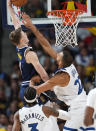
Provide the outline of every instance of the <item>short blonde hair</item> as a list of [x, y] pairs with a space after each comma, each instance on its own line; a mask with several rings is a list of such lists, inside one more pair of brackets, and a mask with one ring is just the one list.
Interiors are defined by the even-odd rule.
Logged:
[[20, 43], [21, 35], [21, 30], [22, 32], [21, 28], [19, 28], [13, 31], [9, 34], [9, 39], [15, 44], [19, 44]]

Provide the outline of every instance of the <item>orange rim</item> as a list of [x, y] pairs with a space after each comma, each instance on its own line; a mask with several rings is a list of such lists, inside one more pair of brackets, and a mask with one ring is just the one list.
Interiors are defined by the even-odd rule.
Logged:
[[76, 20], [78, 16], [79, 15], [83, 14], [84, 11], [80, 10], [55, 10], [53, 11], [48, 11], [48, 16], [51, 16], [49, 15], [54, 16], [55, 16], [59, 18], [62, 18], [64, 26], [65, 25], [73, 25], [73, 24]]

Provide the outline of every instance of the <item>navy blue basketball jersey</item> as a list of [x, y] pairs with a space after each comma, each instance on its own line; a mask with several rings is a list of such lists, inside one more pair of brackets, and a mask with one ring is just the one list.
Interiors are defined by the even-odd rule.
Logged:
[[29, 81], [32, 77], [33, 76], [37, 74], [36, 70], [35, 69], [32, 64], [30, 64], [26, 63], [25, 56], [26, 51], [28, 50], [32, 51], [32, 47], [26, 46], [27, 47], [19, 48], [20, 49], [16, 48], [17, 52], [18, 59], [19, 61], [19, 65], [22, 77], [22, 84], [25, 85], [29, 83]]

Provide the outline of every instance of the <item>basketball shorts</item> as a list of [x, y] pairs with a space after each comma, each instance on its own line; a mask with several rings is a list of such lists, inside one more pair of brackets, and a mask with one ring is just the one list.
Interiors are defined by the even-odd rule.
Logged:
[[72, 111], [70, 108], [69, 114], [70, 112], [71, 119], [67, 121], [66, 122], [64, 126], [64, 127], [63, 131], [95, 131], [95, 127], [93, 126], [89, 127], [85, 127], [83, 123], [84, 119], [85, 109], [86, 104], [80, 108], [74, 108]]

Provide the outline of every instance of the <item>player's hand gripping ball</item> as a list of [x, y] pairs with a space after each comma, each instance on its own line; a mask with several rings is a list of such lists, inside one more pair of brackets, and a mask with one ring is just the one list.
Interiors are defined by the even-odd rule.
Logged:
[[27, 0], [11, 0], [11, 3], [16, 6], [19, 7], [20, 7], [26, 4], [27, 2]]

